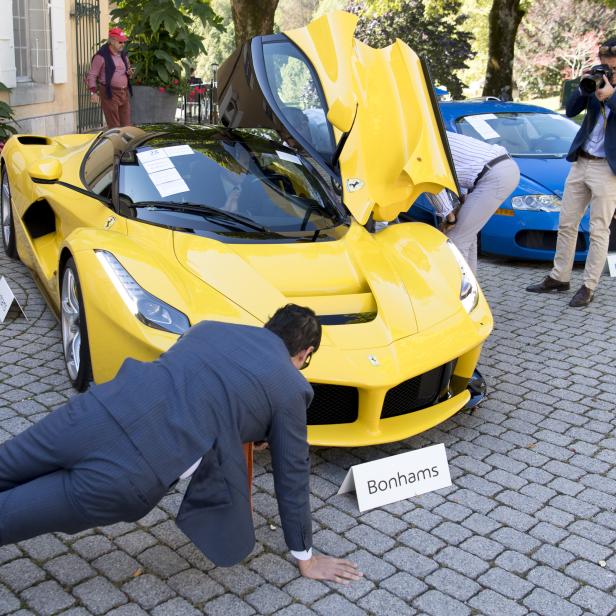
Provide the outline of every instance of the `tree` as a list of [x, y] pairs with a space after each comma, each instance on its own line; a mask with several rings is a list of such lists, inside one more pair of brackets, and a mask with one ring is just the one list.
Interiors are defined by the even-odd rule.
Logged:
[[274, 24], [274, 17], [279, 0], [261, 0], [257, 3], [252, 0], [231, 0], [231, 12], [235, 30], [235, 43], [237, 48], [254, 36], [270, 34], [273, 32]]
[[561, 0], [557, 6], [551, 0], [535, 0], [521, 23], [516, 42], [515, 75], [521, 94], [527, 96], [544, 96], [557, 94], [563, 79], [570, 79], [580, 74], [581, 70], [594, 62], [599, 44], [614, 33], [616, 21], [616, 10], [601, 8], [596, 0]]
[[360, 0], [354, 0], [347, 5], [347, 10], [359, 15], [360, 19], [356, 33], [357, 38], [374, 47], [383, 47], [389, 45], [397, 38], [403, 40], [417, 53], [429, 61], [432, 75], [436, 82], [447, 87], [454, 98], [461, 98], [463, 85], [456, 72], [466, 67], [466, 62], [471, 56], [471, 34], [461, 29], [466, 16], [460, 13], [461, 0], [441, 0], [428, 11], [424, 0], [399, 0], [391, 8], [377, 12], [365, 8], [365, 3]]
[[486, 75], [483, 91], [483, 96], [493, 96], [502, 97], [506, 95], [511, 99], [513, 80], [514, 47], [518, 28], [521, 21], [525, 14], [525, 10], [521, 7], [521, 0], [494, 0], [489, 16], [489, 45]]

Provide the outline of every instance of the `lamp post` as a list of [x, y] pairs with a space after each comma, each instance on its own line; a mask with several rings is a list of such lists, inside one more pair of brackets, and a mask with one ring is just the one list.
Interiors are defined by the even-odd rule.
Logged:
[[209, 121], [211, 125], [214, 120], [214, 91], [217, 86], [217, 71], [219, 67], [219, 63], [213, 63], [211, 66], [212, 75], [211, 73], [211, 81], [209, 91]]

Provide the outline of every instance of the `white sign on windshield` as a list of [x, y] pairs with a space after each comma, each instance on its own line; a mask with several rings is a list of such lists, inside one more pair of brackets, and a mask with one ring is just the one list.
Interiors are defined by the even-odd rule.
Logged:
[[475, 129], [483, 139], [487, 139], [500, 138], [500, 135], [488, 124], [486, 120], [495, 120], [498, 118], [493, 114], [481, 114], [479, 115], [465, 116], [465, 121]]
[[186, 155], [190, 155], [194, 153], [193, 149], [188, 145], [180, 145], [176, 146], [170, 146], [161, 149], [166, 153], [166, 155], [170, 157]]
[[137, 156], [139, 160], [142, 164], [164, 158], [168, 158], [164, 148], [162, 149], [155, 149], [138, 152]]

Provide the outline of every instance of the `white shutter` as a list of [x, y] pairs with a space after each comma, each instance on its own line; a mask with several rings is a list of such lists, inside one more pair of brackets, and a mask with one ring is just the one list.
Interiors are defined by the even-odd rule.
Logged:
[[52, 60], [53, 70], [53, 83], [65, 83], [68, 81], [67, 58], [66, 31], [65, 18], [66, 20], [65, 7], [65, 0], [50, 0], [49, 4], [51, 17]]
[[7, 87], [12, 88], [16, 87], [16, 73], [13, 26], [12, 0], [0, 0], [0, 15], [6, 16], [0, 19], [0, 82], [4, 83]]

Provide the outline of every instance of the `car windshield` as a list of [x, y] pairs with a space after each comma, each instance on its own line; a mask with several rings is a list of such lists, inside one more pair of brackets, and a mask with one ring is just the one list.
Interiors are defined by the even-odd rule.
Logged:
[[343, 220], [342, 212], [337, 209], [334, 196], [308, 159], [301, 157], [278, 141], [247, 131], [218, 129], [207, 131], [196, 131], [194, 138], [175, 139], [173, 134], [158, 134], [144, 141], [134, 150], [125, 152], [120, 160], [118, 190], [121, 208], [136, 211], [145, 208], [167, 210], [164, 219], [169, 221], [169, 211], [175, 212], [170, 216], [224, 220], [226, 226], [248, 220], [257, 223], [251, 227], [277, 232], [288, 231], [313, 232], [339, 225]]
[[579, 128], [577, 124], [565, 117], [555, 113], [521, 112], [500, 112], [465, 116], [456, 120], [458, 131], [466, 135], [491, 143], [500, 145], [506, 148], [510, 154], [521, 157], [560, 158], [564, 157], [568, 152], [573, 139]]

